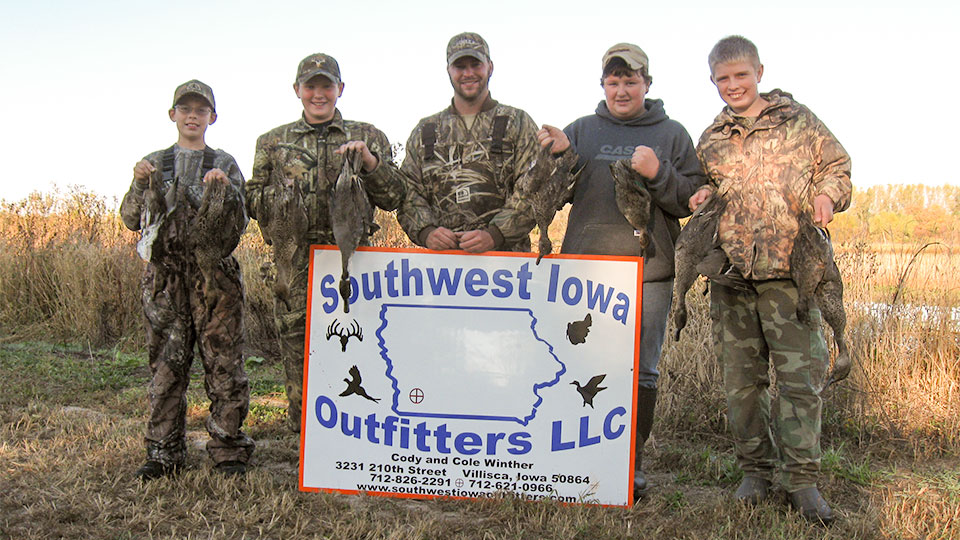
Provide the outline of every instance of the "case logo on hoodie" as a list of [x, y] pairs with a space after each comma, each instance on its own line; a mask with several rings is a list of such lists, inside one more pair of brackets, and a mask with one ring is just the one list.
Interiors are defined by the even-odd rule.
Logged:
[[[632, 156], [637, 145], [617, 145], [605, 144], [600, 147], [599, 152], [594, 159], [599, 159], [615, 161], [623, 158]], [[652, 147], [657, 156], [660, 156], [659, 147]]]
[[613, 160], [617, 160], [626, 157], [632, 156], [635, 148], [633, 145], [627, 146], [605, 144], [600, 147], [600, 153], [596, 156], [598, 159]]

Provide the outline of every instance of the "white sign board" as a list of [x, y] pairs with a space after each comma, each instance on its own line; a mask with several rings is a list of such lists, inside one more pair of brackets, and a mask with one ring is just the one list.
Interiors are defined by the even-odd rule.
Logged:
[[498, 253], [482, 255], [362, 248], [350, 260], [352, 293], [347, 314], [338, 291], [341, 269], [340, 252], [330, 246], [314, 246], [311, 256], [300, 473], [300, 489], [426, 498], [435, 497], [477, 498], [512, 492], [526, 499], [548, 498], [568, 502], [619, 505], [631, 504], [642, 258], [549, 256], [537, 265], [533, 254]]

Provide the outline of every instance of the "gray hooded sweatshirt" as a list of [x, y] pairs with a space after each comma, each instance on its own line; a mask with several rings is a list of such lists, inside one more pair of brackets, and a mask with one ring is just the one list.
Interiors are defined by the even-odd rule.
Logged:
[[652, 239], [644, 256], [644, 282], [665, 281], [674, 277], [674, 245], [680, 230], [678, 219], [690, 215], [688, 200], [698, 188], [707, 182], [690, 136], [680, 123], [668, 118], [664, 110], [662, 100], [645, 99], [645, 113], [631, 120], [619, 120], [610, 113], [605, 102], [601, 101], [593, 115], [582, 117], [563, 129], [579, 158], [577, 167], [581, 170], [571, 198], [572, 205], [561, 252], [572, 254], [617, 255], [640, 255], [640, 244], [633, 228], [619, 210], [616, 204], [613, 178], [609, 167], [614, 161], [631, 157], [636, 146], [646, 146], [652, 148], [660, 160], [660, 167], [654, 178], [644, 180], [653, 200], [648, 230]]

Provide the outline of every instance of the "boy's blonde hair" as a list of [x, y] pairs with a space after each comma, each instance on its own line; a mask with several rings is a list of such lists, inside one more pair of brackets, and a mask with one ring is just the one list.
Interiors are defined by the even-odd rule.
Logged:
[[758, 50], [755, 44], [743, 36], [733, 35], [724, 38], [717, 42], [711, 51], [708, 57], [711, 75], [718, 64], [745, 61], [751, 62], [756, 69], [759, 69], [761, 65]]

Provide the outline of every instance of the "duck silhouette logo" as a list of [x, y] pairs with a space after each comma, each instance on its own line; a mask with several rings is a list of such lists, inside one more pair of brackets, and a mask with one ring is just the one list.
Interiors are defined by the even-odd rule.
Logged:
[[358, 368], [355, 364], [349, 371], [350, 379], [345, 378], [343, 379], [347, 384], [347, 388], [338, 396], [343, 397], [355, 394], [374, 402], [379, 402], [381, 398], [374, 398], [368, 395], [364, 388], [361, 386], [362, 378]]
[[599, 385], [607, 374], [598, 374], [600, 375], [593, 376], [586, 385], [581, 386], [581, 384], [576, 380], [569, 384], [575, 385], [577, 390], [583, 399], [583, 406], [590, 405], [593, 409], [593, 400], [597, 393], [603, 390], [607, 389], [607, 387], [600, 387]]
[[570, 342], [575, 345], [584, 343], [586, 341], [586, 337], [592, 324], [592, 316], [588, 313], [582, 321], [575, 321], [567, 324], [567, 337]]

